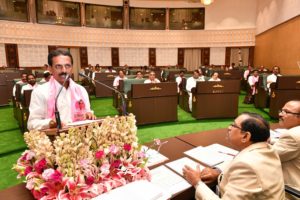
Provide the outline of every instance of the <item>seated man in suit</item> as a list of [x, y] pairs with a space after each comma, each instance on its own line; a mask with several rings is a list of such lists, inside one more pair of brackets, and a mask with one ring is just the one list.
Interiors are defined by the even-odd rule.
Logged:
[[[220, 175], [216, 170], [209, 168], [205, 168], [202, 172], [198, 166], [198, 169], [193, 169], [186, 165], [183, 170], [184, 177], [196, 188], [196, 199], [205, 199], [213, 200], [217, 199], [232, 200], [284, 200], [285, 198], [283, 177], [280, 160], [278, 155], [267, 142], [270, 136], [269, 123], [258, 114], [250, 113], [243, 113], [237, 117], [234, 121], [228, 128], [228, 140], [236, 149], [240, 151]], [[206, 186], [205, 182], [215, 180], [218, 178], [219, 181], [218, 186], [219, 186], [220, 198], [211, 190]]]
[[36, 82], [36, 77], [32, 74], [28, 74], [27, 77], [27, 84], [22, 87], [21, 94], [24, 94], [24, 91], [27, 90], [32, 90], [38, 87], [38, 84]]
[[149, 76], [150, 77], [143, 82], [146, 83], [160, 83], [160, 81], [156, 78], [155, 77], [156, 75], [154, 71], [150, 71]]
[[296, 188], [300, 191], [300, 100], [294, 100], [286, 103], [283, 107], [279, 114], [279, 123], [281, 127], [287, 129], [280, 137], [278, 141], [273, 145], [273, 149], [278, 153], [281, 160], [284, 178], [285, 184], [289, 185]]
[[[52, 75], [51, 79], [46, 83], [38, 87], [32, 92], [30, 105], [29, 108], [30, 114], [28, 120], [28, 129], [31, 130], [36, 129], [53, 128], [57, 126], [55, 118], [55, 103], [57, 98], [57, 109], [60, 113], [62, 125], [72, 122], [87, 119], [96, 119], [90, 108], [89, 98], [86, 90], [69, 78], [67, 80], [67, 75], [71, 76], [72, 73], [73, 61], [72, 55], [68, 51], [56, 50], [49, 53], [48, 57], [49, 69], [51, 71]], [[61, 94], [57, 97], [58, 93], [61, 88]]]
[[186, 85], [186, 89], [189, 95], [189, 108], [191, 112], [192, 110], [192, 91], [191, 93], [192, 88], [196, 87], [197, 80], [198, 81], [205, 81], [205, 79], [203, 75], [202, 74], [201, 70], [194, 70], [193, 75], [193, 76], [187, 79]]

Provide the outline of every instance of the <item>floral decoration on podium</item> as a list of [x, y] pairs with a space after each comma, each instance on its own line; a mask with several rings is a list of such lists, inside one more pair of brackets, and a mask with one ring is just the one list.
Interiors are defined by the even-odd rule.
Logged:
[[44, 132], [36, 131], [25, 132], [24, 137], [29, 149], [25, 151], [14, 166], [13, 169], [19, 173], [18, 177], [25, 177], [26, 184], [26, 188], [30, 190], [36, 199], [90, 199], [115, 188], [137, 180], [145, 179], [150, 180], [150, 176], [149, 169], [145, 166], [147, 159], [145, 156], [145, 152], [141, 151], [141, 147], [138, 145], [136, 121], [134, 116], [132, 114], [125, 116], [112, 118], [108, 117], [104, 119], [100, 127], [97, 123], [84, 127], [69, 128], [68, 133], [61, 133], [52, 143], [49, 138]]

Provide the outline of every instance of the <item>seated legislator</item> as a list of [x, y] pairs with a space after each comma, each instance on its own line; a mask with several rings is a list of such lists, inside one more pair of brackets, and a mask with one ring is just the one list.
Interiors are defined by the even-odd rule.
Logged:
[[136, 74], [135, 80], [136, 79], [143, 79], [143, 75], [141, 71], [137, 71]]
[[274, 66], [272, 70], [272, 75], [271, 73], [268, 77], [267, 75], [267, 87], [270, 91], [270, 87], [271, 83], [276, 82], [277, 80], [277, 76], [281, 76], [279, 67], [278, 66]]
[[286, 103], [283, 107], [279, 114], [279, 125], [283, 128], [288, 129], [278, 138], [280, 139], [273, 144], [273, 149], [278, 153], [281, 160], [285, 184], [294, 187], [298, 190], [300, 190], [300, 100], [293, 100]]
[[93, 71], [92, 74], [92, 78], [94, 81], [95, 77], [95, 73], [100, 73], [101, 72], [101, 68], [99, 64], [96, 64], [95, 69], [94, 73]]
[[254, 95], [255, 95], [257, 89], [256, 87], [256, 83], [258, 83], [259, 79], [259, 77], [258, 70], [254, 70], [252, 76], [251, 74], [248, 78], [248, 83], [251, 89], [251, 94]]
[[191, 93], [192, 88], [196, 87], [196, 82], [199, 81], [205, 81], [205, 79], [203, 75], [202, 74], [201, 70], [194, 70], [193, 75], [193, 76], [187, 79], [186, 85], [186, 89], [189, 95], [189, 108], [191, 112], [192, 110], [192, 91]]
[[[218, 170], [210, 168], [206, 168], [201, 171], [198, 166], [196, 170], [186, 165], [183, 169], [183, 174], [187, 181], [195, 187], [196, 190], [195, 199], [216, 200], [214, 199], [233, 200], [285, 200], [283, 173], [282, 173], [280, 159], [278, 155], [267, 142], [270, 136], [269, 123], [259, 115], [252, 113], [241, 113], [228, 128], [228, 140], [236, 149], [240, 151], [221, 174]], [[209, 183], [218, 180], [219, 196], [209, 189], [205, 183]]]
[[119, 81], [122, 80], [128, 79], [127, 78], [125, 75], [124, 71], [122, 70], [120, 70], [117, 77], [116, 76], [113, 82], [113, 87], [117, 89], [119, 85]]
[[28, 74], [27, 77], [27, 84], [22, 87], [21, 94], [24, 94], [24, 90], [32, 90], [38, 87], [38, 84], [36, 82], [36, 77], [32, 74]]
[[148, 83], [160, 83], [160, 81], [156, 78], [155, 77], [155, 72], [154, 71], [150, 71], [149, 76], [150, 77], [143, 82], [147, 84]]
[[51, 77], [51, 73], [47, 70], [45, 72], [44, 70], [43, 77], [40, 81], [40, 83], [44, 83], [49, 81]]
[[116, 70], [113, 69], [112, 66], [109, 66], [105, 71], [105, 73], [116, 73]]
[[221, 79], [219, 77], [219, 73], [218, 72], [214, 72], [211, 77], [208, 81], [221, 81]]
[[13, 97], [17, 96], [16, 95], [16, 84], [23, 84], [27, 83], [27, 73], [22, 73], [21, 76], [21, 80], [16, 83], [13, 88]]
[[[55, 100], [61, 87], [63, 87], [61, 92], [57, 100], [57, 107], [60, 114], [62, 125], [72, 122], [87, 119], [96, 119], [90, 108], [89, 98], [86, 90], [81, 86], [77, 84], [71, 79], [66, 80], [66, 76], [72, 74], [73, 60], [72, 56], [68, 51], [56, 50], [49, 53], [48, 57], [49, 69], [52, 74], [51, 79], [46, 83], [38, 87], [32, 92], [30, 105], [29, 108], [28, 130], [38, 129], [53, 128], [57, 126], [54, 113], [55, 111]], [[64, 87], [62, 84], [65, 82]]]
[[184, 71], [180, 71], [178, 78], [177, 76], [175, 80], [177, 84], [177, 93], [181, 92], [180, 91], [179, 85], [182, 83], [182, 79], [184, 78], [184, 74], [185, 72]]

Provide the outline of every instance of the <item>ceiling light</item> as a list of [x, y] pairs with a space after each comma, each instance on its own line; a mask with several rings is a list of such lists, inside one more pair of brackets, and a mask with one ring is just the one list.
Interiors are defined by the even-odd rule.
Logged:
[[211, 5], [209, 4], [213, 3], [214, 0], [201, 0], [201, 3], [205, 5]]

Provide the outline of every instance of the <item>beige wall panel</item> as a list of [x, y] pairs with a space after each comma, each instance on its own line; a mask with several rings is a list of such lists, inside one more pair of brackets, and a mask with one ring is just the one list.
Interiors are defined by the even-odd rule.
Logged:
[[298, 16], [261, 34], [256, 36], [256, 42], [254, 60], [254, 66], [264, 65], [270, 68], [275, 65], [280, 66], [282, 74], [296, 74], [300, 75], [300, 68], [297, 64], [298, 61], [300, 66], [300, 63], [300, 16]]

